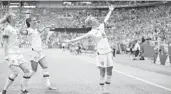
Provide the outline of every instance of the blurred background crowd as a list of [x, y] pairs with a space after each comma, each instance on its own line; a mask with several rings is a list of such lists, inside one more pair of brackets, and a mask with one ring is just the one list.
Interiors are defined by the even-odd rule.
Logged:
[[[44, 33], [42, 34], [42, 38], [43, 44], [45, 48], [57, 48], [62, 46], [60, 40], [70, 39], [81, 35], [84, 33], [76, 32], [70, 32], [69, 29], [64, 32], [60, 32], [50, 31], [54, 28], [85, 28], [84, 23], [86, 16], [91, 14], [101, 21], [102, 21], [108, 12], [108, 6], [112, 4], [116, 7], [111, 15], [110, 19], [106, 25], [106, 32], [108, 36], [109, 42], [112, 48], [116, 49], [119, 53], [126, 52], [129, 48], [133, 47], [132, 44], [136, 45], [135, 44], [137, 40], [140, 44], [147, 40], [150, 40], [150, 45], [157, 45], [156, 41], [160, 41], [160, 43], [165, 45], [169, 45], [171, 32], [170, 33], [171, 27], [170, 15], [171, 13], [170, 6], [170, 2], [166, 2], [144, 1], [104, 1], [82, 2], [76, 2], [62, 2], [63, 7], [69, 7], [67, 8], [58, 9], [56, 8], [26, 8], [28, 9], [21, 8], [17, 8], [15, 12], [19, 13], [18, 20], [19, 24], [15, 27], [24, 28], [26, 27], [23, 24], [25, 17], [27, 11], [31, 12], [31, 15], [37, 16], [39, 23], [39, 28], [42, 29], [46, 27], [51, 27], [51, 29], [44, 29]], [[85, 49], [93, 49], [94, 45], [90, 39], [73, 44], [67, 45], [68, 48], [75, 47], [81, 47]], [[21, 43], [21, 47], [25, 47], [29, 46], [29, 42], [27, 42], [26, 36], [21, 36], [22, 40]], [[2, 5], [3, 8], [0, 9], [0, 18], [4, 15], [8, 9], [6, 5]], [[90, 8], [83, 8], [81, 7], [92, 7]], [[98, 9], [97, 6], [101, 6]]]

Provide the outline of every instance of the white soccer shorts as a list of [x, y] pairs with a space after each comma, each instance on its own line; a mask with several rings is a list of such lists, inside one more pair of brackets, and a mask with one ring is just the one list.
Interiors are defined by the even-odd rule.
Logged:
[[36, 61], [34, 62], [39, 62], [41, 59], [45, 57], [44, 53], [41, 51], [31, 51], [30, 55], [31, 53], [31, 60]]
[[112, 52], [110, 52], [106, 54], [98, 55], [96, 57], [96, 64], [98, 67], [102, 67], [105, 68], [113, 66], [114, 63], [113, 58]]
[[8, 57], [7, 55], [9, 62], [9, 67], [10, 65], [14, 65], [18, 66], [24, 63], [27, 63], [26, 58], [25, 60], [24, 56], [20, 53], [16, 54], [8, 54]]

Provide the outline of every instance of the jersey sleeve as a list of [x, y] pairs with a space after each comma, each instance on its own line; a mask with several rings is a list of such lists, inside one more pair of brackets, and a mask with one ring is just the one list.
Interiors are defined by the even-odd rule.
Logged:
[[2, 34], [3, 38], [8, 38], [10, 35], [10, 29], [9, 28], [5, 28], [3, 33]]

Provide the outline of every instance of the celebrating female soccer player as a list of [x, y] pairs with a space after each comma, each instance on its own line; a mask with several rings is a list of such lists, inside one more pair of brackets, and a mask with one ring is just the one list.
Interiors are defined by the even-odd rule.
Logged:
[[28, 35], [29, 37], [29, 39], [31, 43], [31, 47], [32, 51], [31, 50], [32, 54], [31, 52], [32, 56], [31, 61], [32, 71], [33, 69], [32, 74], [33, 75], [37, 70], [38, 64], [40, 64], [40, 65], [43, 69], [43, 77], [44, 77], [46, 81], [46, 86], [49, 88], [47, 89], [54, 90], [57, 88], [52, 87], [50, 82], [48, 68], [48, 64], [47, 64], [45, 56], [42, 51], [42, 44], [40, 34], [38, 30], [37, 29], [37, 21], [35, 17], [31, 17], [26, 19], [27, 30], [23, 31], [22, 30], [22, 34]]
[[13, 24], [15, 24], [15, 15], [13, 14], [9, 14], [7, 15], [3, 18], [1, 19], [0, 24], [6, 24], [5, 28], [4, 26], [3, 38], [4, 48], [5, 56], [6, 60], [9, 62], [9, 67], [11, 71], [12, 72], [8, 78], [4, 88], [2, 92], [0, 93], [2, 94], [6, 94], [6, 92], [9, 87], [13, 82], [14, 80], [17, 76], [19, 71], [17, 69], [18, 67], [22, 69], [21, 70], [24, 72], [23, 81], [23, 82], [21, 86], [21, 91], [23, 94], [27, 94], [28, 93], [27, 88], [29, 78], [30, 80], [31, 74], [29, 70], [29, 66], [25, 63], [27, 62], [21, 53], [19, 47], [18, 30], [14, 28]]
[[[87, 37], [93, 38], [92, 39], [95, 41], [97, 53], [96, 61], [97, 59], [97, 67], [99, 68], [100, 74], [100, 83], [99, 83], [101, 88], [102, 89], [100, 89], [102, 93], [108, 92], [107, 88], [108, 89], [109, 88], [111, 81], [112, 71], [113, 67], [113, 63], [112, 48], [111, 50], [105, 31], [104, 33], [105, 29], [105, 25], [104, 27], [105, 24], [108, 20], [114, 8], [113, 6], [110, 6], [109, 9], [110, 10], [105, 18], [103, 23], [99, 23], [99, 21], [94, 17], [90, 16], [89, 15], [85, 21], [86, 24], [91, 26], [92, 27], [91, 31], [90, 31], [84, 35], [77, 38], [71, 40], [67, 40], [65, 41], [66, 43], [75, 42]], [[105, 75], [107, 69], [107, 76], [105, 81]], [[106, 85], [106, 88], [103, 86]]]

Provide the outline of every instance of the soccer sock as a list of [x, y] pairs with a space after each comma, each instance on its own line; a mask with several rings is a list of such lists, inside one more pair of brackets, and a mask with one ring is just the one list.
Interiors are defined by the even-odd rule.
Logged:
[[100, 91], [103, 91], [104, 89], [104, 77], [100, 77], [100, 82], [99, 83], [100, 87]]
[[49, 72], [47, 72], [47, 68], [45, 69], [43, 69], [43, 77], [44, 77], [46, 82], [46, 86], [49, 87], [51, 86], [49, 75]]
[[30, 77], [31, 76], [23, 76], [23, 80], [22, 83], [21, 88], [23, 91], [27, 89], [28, 84]]
[[18, 75], [11, 74], [7, 80], [6, 84], [5, 85], [4, 90], [7, 90], [11, 84], [12, 84], [14, 80], [17, 76]]
[[99, 83], [100, 87], [100, 91], [104, 91], [104, 83]]
[[110, 88], [111, 80], [111, 76], [108, 75], [105, 82], [106, 86], [106, 89], [109, 90]]

